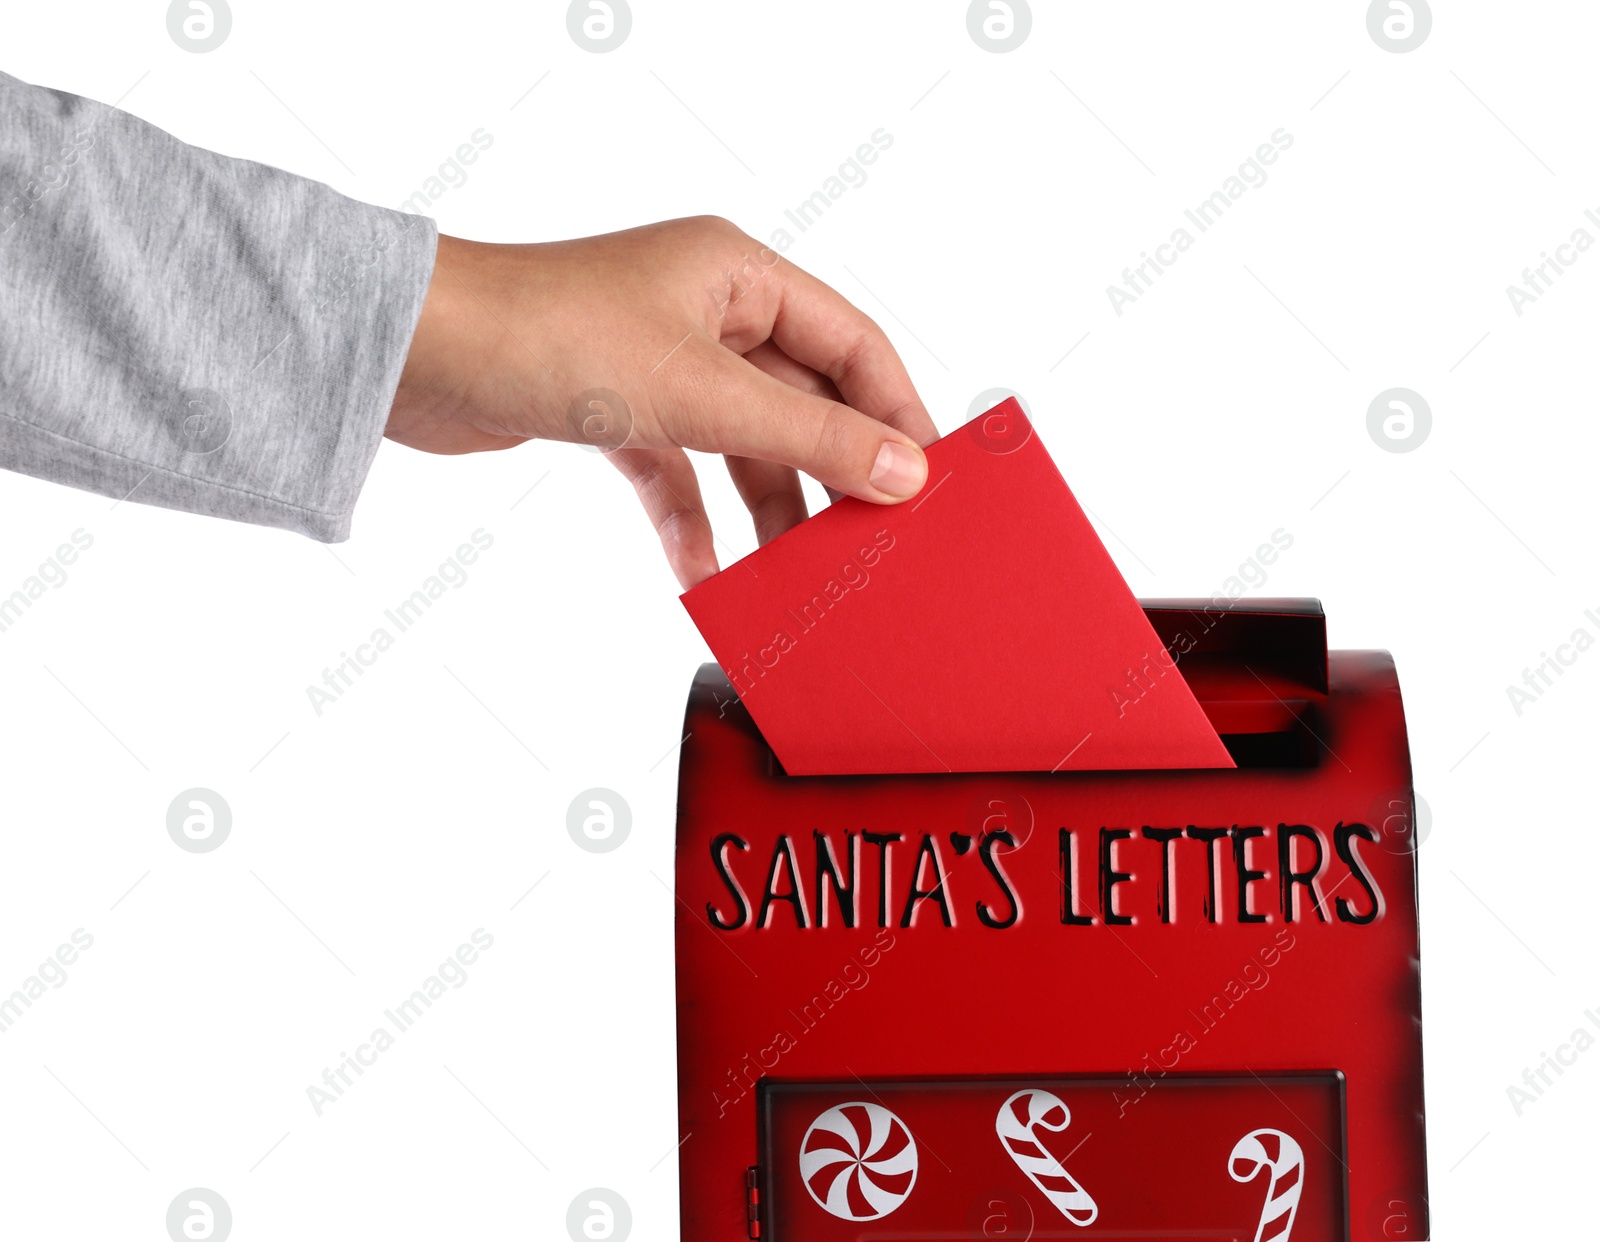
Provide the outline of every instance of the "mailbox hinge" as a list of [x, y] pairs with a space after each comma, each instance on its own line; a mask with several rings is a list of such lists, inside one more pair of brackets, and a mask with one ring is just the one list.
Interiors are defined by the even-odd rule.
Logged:
[[762, 1238], [760, 1219], [760, 1197], [758, 1171], [758, 1166], [749, 1166], [745, 1175], [746, 1201], [748, 1236], [753, 1242], [758, 1242]]

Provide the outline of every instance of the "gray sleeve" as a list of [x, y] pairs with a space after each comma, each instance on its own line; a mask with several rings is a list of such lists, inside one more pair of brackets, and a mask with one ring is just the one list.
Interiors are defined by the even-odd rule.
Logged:
[[432, 220], [351, 201], [320, 183], [192, 147], [124, 112], [0, 74], [0, 466], [112, 497], [294, 530], [328, 542], [347, 538], [355, 501], [376, 451], [434, 265], [436, 234]]

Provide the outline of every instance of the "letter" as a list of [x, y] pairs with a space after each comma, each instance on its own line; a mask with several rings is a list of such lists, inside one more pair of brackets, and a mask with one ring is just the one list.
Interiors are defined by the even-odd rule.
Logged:
[[1162, 858], [1158, 887], [1158, 910], [1162, 924], [1170, 924], [1173, 920], [1173, 841], [1184, 836], [1182, 828], [1160, 828], [1145, 826], [1140, 830], [1143, 837], [1160, 843]]
[[461, 564], [471, 566], [478, 558], [479, 552], [472, 544], [464, 543], [459, 545], [456, 551], [456, 558]]
[[305, 690], [316, 716], [320, 717], [325, 706], [337, 702], [337, 697], [315, 686], [308, 685]]
[[45, 987], [43, 981], [35, 975], [30, 975], [22, 984], [25, 996], [30, 1002], [39, 998], [45, 994]]
[[815, 627], [827, 614], [832, 605], [824, 593], [816, 595], [807, 603], [802, 605], [798, 613], [790, 608], [789, 613], [799, 624], [802, 630], [808, 630]]
[[435, 201], [443, 195], [447, 188], [437, 176], [430, 176], [424, 182], [420, 192], [426, 194], [430, 202]]
[[492, 948], [495, 942], [493, 935], [481, 927], [473, 931], [470, 938], [474, 944], [478, 945], [480, 949], [485, 950]]
[[1094, 916], [1076, 913], [1077, 897], [1074, 875], [1074, 863], [1076, 851], [1076, 839], [1074, 831], [1062, 826], [1058, 831], [1059, 864], [1061, 883], [1061, 907], [1060, 922], [1064, 925], [1088, 926], [1094, 922]]
[[[1215, 191], [1198, 206], [1196, 215], [1192, 217], [1204, 232], [1231, 206], [1230, 198], [1221, 191]], [[1240, 193], [1244, 190], [1241, 184]]]
[[1261, 827], [1240, 827], [1236, 825], [1232, 829], [1234, 858], [1237, 878], [1237, 918], [1240, 923], [1264, 923], [1268, 921], [1267, 915], [1252, 913], [1250, 909], [1249, 885], [1266, 878], [1268, 873], [1251, 869], [1248, 864], [1248, 844], [1251, 839], [1265, 836], [1265, 829]]
[[71, 539], [80, 549], [85, 550], [92, 546], [94, 541], [93, 536], [82, 528], [77, 528], [72, 532]]
[[1229, 828], [1199, 828], [1190, 824], [1185, 831], [1188, 838], [1202, 841], [1206, 848], [1208, 881], [1203, 906], [1206, 920], [1214, 925], [1220, 921], [1218, 914], [1218, 877], [1217, 854], [1214, 844], [1229, 835]]
[[38, 573], [38, 577], [46, 584], [57, 589], [66, 583], [68, 575], [53, 558], [40, 565]]
[[1582, 653], [1594, 645], [1594, 638], [1587, 630], [1580, 628], [1573, 633], [1570, 640], [1578, 652]]
[[1521, 1116], [1524, 1105], [1536, 1102], [1537, 1097], [1513, 1085], [1507, 1087], [1508, 1098], [1512, 1105], [1516, 1116]]
[[1274, 530], [1271, 537], [1273, 543], [1285, 551], [1292, 546], [1294, 541], [1293, 535], [1280, 527]]
[[1161, 244], [1156, 247], [1155, 257], [1158, 263], [1164, 266], [1171, 266], [1176, 260], [1177, 254], [1173, 253], [1168, 257], [1163, 256], [1163, 251], [1170, 251], [1172, 248], [1170, 244]]
[[876, 531], [873, 538], [874, 543], [881, 551], [887, 551], [893, 548], [895, 543], [895, 537], [888, 529]]
[[1007, 929], [1016, 923], [1020, 914], [1020, 904], [1008, 878], [995, 855], [996, 842], [1001, 843], [1012, 849], [1017, 848], [1014, 836], [1008, 830], [997, 830], [984, 833], [979, 842], [979, 858], [1000, 888], [1009, 906], [1009, 911], [1003, 919], [995, 918], [989, 906], [981, 900], [976, 903], [976, 909], [980, 922], [986, 927], [997, 929]]
[[431, 975], [423, 982], [423, 988], [429, 1000], [437, 1000], [445, 994], [445, 984], [436, 976]]
[[1237, 1004], [1248, 995], [1244, 988], [1237, 980], [1229, 979], [1224, 986], [1224, 993], [1232, 1003]]
[[1115, 845], [1117, 841], [1129, 838], [1133, 835], [1132, 830], [1124, 828], [1111, 828], [1102, 826], [1099, 833], [1099, 874], [1100, 902], [1103, 921], [1108, 925], [1131, 925], [1134, 921], [1133, 916], [1117, 913], [1114, 888], [1119, 884], [1132, 880], [1134, 875], [1115, 870]]
[[61, 563], [68, 566], [74, 563], [79, 554], [77, 549], [69, 543], [62, 543], [56, 550], [55, 558]]
[[467, 572], [452, 558], [439, 565], [439, 576], [443, 582], [457, 589], [467, 581]]
[[464, 966], [469, 966], [475, 964], [479, 955], [477, 950], [472, 945], [464, 943], [459, 945], [454, 955], [455, 959]]
[[314, 1085], [310, 1085], [306, 1089], [308, 1097], [316, 1116], [321, 1117], [323, 1105], [337, 1102], [337, 1097], [333, 1096]]
[[1281, 150], [1286, 150], [1294, 143], [1294, 136], [1288, 133], [1283, 127], [1274, 130], [1270, 136], [1275, 145]]
[[54, 989], [60, 988], [67, 980], [67, 975], [62, 967], [53, 957], [40, 964], [36, 973], [37, 977]]
[[26, 591], [30, 601], [37, 600], [43, 597], [46, 589], [44, 583], [34, 574], [24, 580], [23, 586]]
[[[1571, 1043], [1560, 1044], [1555, 1053], [1555, 1059], [1561, 1066], [1570, 1067], [1576, 1063], [1579, 1049], [1575, 1049]], [[1579, 1030], [1574, 1038], [1583, 1036], [1584, 1032]], [[1563, 1055], [1568, 1052], [1572, 1053], [1570, 1057]]]
[[[953, 927], [953, 918], [945, 891], [946, 875], [936, 837], [924, 832], [913, 866], [910, 889], [899, 926], [906, 928], [912, 927], [918, 901], [933, 900], [938, 903], [944, 927]], [[932, 888], [921, 888], [926, 861], [932, 859], [934, 882]]]
[[1266, 571], [1252, 558], [1239, 566], [1239, 575], [1249, 586], [1260, 586], [1267, 580]]
[[380, 627], [369, 637], [369, 641], [380, 655], [394, 644], [394, 638], [385, 630]]
[[840, 972], [840, 976], [844, 983], [853, 990], [861, 991], [870, 981], [870, 976], [854, 962], [847, 960]]
[[[798, 928], [805, 929], [810, 925], [792, 842], [787, 835], [780, 835], [775, 843], [757, 923], [758, 928], [770, 927], [769, 914], [774, 903], [785, 903], [792, 907]], [[780, 865], [788, 875], [789, 892], [779, 893], [776, 887], [779, 876]]]
[[1580, 227], [1574, 231], [1570, 240], [1579, 254], [1590, 248], [1593, 244], [1593, 238], [1586, 230]]
[[[1569, 266], [1576, 262], [1577, 254], [1571, 251], [1570, 245], [1566, 244], [1557, 245], [1555, 256], [1557, 263], [1564, 267]], [[1567, 251], [1571, 252], [1567, 256], [1563, 256], [1563, 251]]]
[[823, 992], [833, 1004], [837, 1004], [849, 994], [836, 979], [828, 979], [823, 987]]
[[431, 199], [422, 191], [418, 191], [398, 205], [398, 210], [405, 213], [421, 215], [426, 213], [431, 207]]
[[840, 568], [840, 576], [848, 588], [859, 589], [869, 583], [871, 577], [858, 565], [852, 561], [848, 561]]
[[727, 921], [709, 900], [706, 905], [708, 919], [712, 926], [723, 931], [732, 931], [744, 927], [750, 919], [751, 907], [743, 889], [733, 874], [726, 856], [726, 850], [730, 844], [741, 851], [748, 851], [750, 847], [746, 841], [733, 833], [720, 833], [711, 841], [711, 856], [719, 876], [736, 901], [738, 913], [733, 921]]
[[[1310, 895], [1313, 910], [1319, 922], [1326, 922], [1322, 901], [1315, 882], [1324, 862], [1325, 854], [1320, 835], [1307, 825], [1291, 825], [1279, 823], [1278, 847], [1281, 909], [1285, 923], [1294, 923], [1296, 916], [1295, 885], [1303, 885]], [[1294, 843], [1297, 838], [1309, 841], [1314, 852], [1312, 862], [1308, 870], [1295, 870], [1293, 865]]]
[[[1242, 967], [1240, 976], [1244, 983], [1254, 990], [1262, 990], [1270, 981], [1270, 977], [1254, 961], [1246, 961]], [[1252, 977], [1252, 973], [1259, 977], [1259, 981]]]
[[1595, 1044], [1595, 1039], [1586, 1029], [1580, 1028], [1574, 1032], [1573, 1039], [1577, 1052], [1581, 1053], [1586, 1051]]
[[81, 927], [73, 931], [70, 938], [73, 944], [77, 945], [80, 949], [86, 950], [94, 945], [94, 938]]
[[1172, 233], [1171, 240], [1180, 254], [1194, 245], [1194, 236], [1181, 226]]
[[470, 144], [464, 143], [459, 145], [455, 154], [455, 158], [459, 163], [470, 166], [478, 160], [478, 149]]
[[471, 540], [482, 550], [486, 550], [493, 546], [494, 536], [480, 527], [472, 531]]
[[1382, 909], [1382, 898], [1362, 864], [1352, 839], [1357, 838], [1371, 843], [1377, 839], [1372, 829], [1361, 823], [1341, 824], [1336, 825], [1334, 833], [1335, 850], [1340, 860], [1344, 862], [1357, 882], [1365, 891], [1370, 910], [1364, 914], [1358, 914], [1351, 903], [1341, 896], [1335, 897], [1335, 908], [1340, 921], [1361, 925], [1369, 924], [1378, 917]]
[[430, 600], [436, 600], [442, 598], [447, 591], [444, 583], [437, 575], [431, 575], [424, 580], [423, 586]]
[[[1199, 1014], [1193, 1015], [1198, 1019], [1205, 1030], [1209, 1030], [1217, 1025], [1232, 1007], [1232, 1002], [1223, 995], [1219, 995], [1212, 998], [1212, 1003], [1201, 1007]], [[1210, 1016], [1214, 1013], [1215, 1017]]]
[[902, 841], [902, 836], [898, 833], [881, 834], [863, 830], [862, 837], [864, 842], [877, 848], [878, 852], [878, 927], [883, 928], [888, 927], [888, 918], [891, 862], [890, 851], [893, 844]]
[[1260, 163], [1269, 165], [1276, 162], [1278, 155], [1276, 148], [1266, 142], [1257, 147], [1255, 154]]
[[480, 150], [486, 150], [493, 145], [494, 136], [485, 129], [480, 127], [473, 132], [470, 137]]
[[1523, 313], [1523, 305], [1537, 300], [1537, 294], [1526, 293], [1514, 286], [1507, 286], [1506, 291], [1508, 298], [1517, 317], [1521, 317]]
[[861, 164], [870, 165], [875, 163], [879, 155], [878, 149], [869, 144], [863, 143], [856, 148], [855, 157]]
[[74, 965], [78, 957], [78, 952], [71, 944], [60, 944], [54, 954], [55, 959], [63, 966]]
[[893, 136], [885, 129], [881, 128], [874, 130], [870, 136], [873, 142], [882, 150], [886, 150], [893, 144], [894, 140]]
[[[1249, 158], [1238, 168], [1238, 176], [1241, 181], [1257, 189], [1267, 181], [1267, 173], [1260, 163], [1253, 158]], [[1253, 171], [1254, 176], [1250, 175]]]
[[845, 839], [848, 873], [848, 884], [841, 881], [831, 842], [821, 831], [814, 829], [815, 868], [814, 875], [814, 902], [818, 927], [828, 927], [828, 902], [824, 884], [825, 878], [831, 886], [846, 928], [857, 927], [855, 895], [859, 858], [859, 845], [857, 835], [852, 831], [846, 830]]
[[824, 180], [822, 188], [826, 193], [829, 199], [835, 201], [843, 196], [849, 189], [839, 177], [831, 175]]
[[1137, 299], [1137, 295], [1126, 293], [1115, 286], [1107, 285], [1106, 292], [1116, 316], [1121, 317], [1123, 313], [1123, 305], [1134, 303]]
[[1270, 945], [1258, 947], [1257, 954], [1264, 967], [1270, 968], [1275, 966], [1281, 958], [1281, 951]]
[[868, 177], [867, 172], [857, 160], [852, 157], [839, 166], [838, 173], [840, 179], [853, 188], [865, 183]]

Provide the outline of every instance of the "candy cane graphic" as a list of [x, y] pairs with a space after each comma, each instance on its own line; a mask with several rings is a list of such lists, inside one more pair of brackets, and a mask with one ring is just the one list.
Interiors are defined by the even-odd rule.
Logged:
[[996, 1118], [996, 1134], [1016, 1164], [1060, 1212], [1074, 1225], [1086, 1226], [1094, 1222], [1098, 1214], [1097, 1204], [1035, 1136], [1037, 1126], [1059, 1134], [1070, 1124], [1070, 1111], [1063, 1101], [1047, 1090], [1030, 1089], [1014, 1093], [1001, 1107]]
[[1269, 1187], [1254, 1242], [1288, 1242], [1302, 1191], [1304, 1168], [1303, 1152], [1296, 1140], [1281, 1131], [1270, 1129], [1258, 1129], [1247, 1134], [1236, 1143], [1229, 1158], [1229, 1174], [1236, 1182], [1249, 1183], [1264, 1168], [1269, 1170]]

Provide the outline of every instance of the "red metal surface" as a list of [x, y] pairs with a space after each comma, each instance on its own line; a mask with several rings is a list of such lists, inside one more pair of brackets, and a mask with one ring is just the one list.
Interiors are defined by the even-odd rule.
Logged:
[[1346, 1235], [1341, 1079], [1326, 1075], [1224, 1077], [1176, 1074], [1163, 1079], [1134, 1105], [1126, 1079], [1059, 1079], [768, 1082], [760, 1093], [761, 1161], [772, 1242], [902, 1242], [909, 1238], [967, 1236], [1007, 1239], [1093, 1236], [1098, 1225], [1123, 1240], [1217, 1242], [1263, 1236], [1263, 1242], [1342, 1242]]
[[[787, 777], [714, 666], [703, 667], [691, 695], [681, 762], [676, 890], [682, 1237], [700, 1242], [731, 1242], [748, 1236], [746, 1170], [760, 1163], [757, 1098], [762, 1079], [790, 1082], [1094, 1075], [1123, 1080], [1125, 1102], [1087, 1144], [1105, 1163], [1101, 1213], [1071, 1236], [1137, 1236], [1147, 1217], [1118, 1216], [1115, 1204], [1179, 1203], [1178, 1192], [1151, 1171], [1176, 1148], [1166, 1126], [1143, 1122], [1178, 1075], [1343, 1074], [1350, 1239], [1410, 1239], [1427, 1237], [1417, 925], [1410, 763], [1394, 663], [1384, 652], [1332, 652], [1324, 692], [1303, 649], [1304, 621], [1280, 642], [1233, 643], [1227, 635], [1266, 626], [1257, 607], [1216, 613], [1177, 663], [1241, 764], [1236, 770]], [[762, 1169], [766, 1237], [807, 1241], [780, 1180], [794, 1171]], [[951, 1207], [904, 1238], [998, 1236]], [[1150, 614], [1163, 638], [1206, 622], [1200, 605], [1164, 605]], [[1037, 1216], [1055, 1209], [1025, 1178], [1005, 1189]], [[1206, 1143], [1245, 1119], [1229, 1113], [1228, 1126], [1205, 1124]], [[1319, 1238], [1303, 1217], [1289, 1242]], [[1252, 1202], [1253, 1185], [1218, 1185]]]

